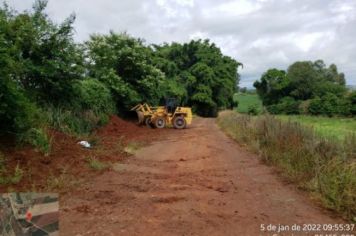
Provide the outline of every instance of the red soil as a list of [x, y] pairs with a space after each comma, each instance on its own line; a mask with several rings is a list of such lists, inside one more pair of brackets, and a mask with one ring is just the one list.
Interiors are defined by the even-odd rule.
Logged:
[[99, 143], [91, 149], [82, 148], [78, 143], [79, 139], [70, 136], [59, 131], [51, 130], [50, 135], [52, 139], [51, 155], [45, 156], [31, 147], [27, 146], [22, 148], [16, 147], [13, 141], [8, 141], [0, 147], [0, 148], [6, 159], [6, 167], [9, 173], [13, 173], [17, 165], [24, 171], [22, 180], [18, 184], [12, 185], [0, 185], [0, 192], [15, 191], [40, 191], [49, 190], [56, 191], [56, 189], [46, 189], [48, 186], [47, 182], [49, 177], [59, 177], [64, 171], [69, 176], [75, 176], [76, 181], [83, 178], [89, 178], [99, 173], [92, 170], [88, 167], [86, 158], [94, 156], [106, 161], [111, 161], [123, 159], [128, 155], [121, 152], [112, 153], [112, 147], [120, 142], [124, 145], [130, 142], [134, 141], [142, 143], [147, 143], [156, 138], [164, 134], [165, 130], [150, 129], [146, 127], [140, 127], [133, 123], [124, 120], [116, 116], [112, 116], [109, 123], [105, 126], [100, 128], [89, 137], [89, 141], [94, 140]]

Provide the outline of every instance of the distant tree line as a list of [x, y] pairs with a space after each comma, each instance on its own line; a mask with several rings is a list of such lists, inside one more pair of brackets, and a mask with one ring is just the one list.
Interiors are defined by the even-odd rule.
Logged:
[[270, 113], [277, 114], [307, 114], [333, 116], [335, 115], [344, 116], [356, 115], [356, 92], [348, 89], [345, 85], [345, 77], [343, 73], [339, 73], [336, 65], [332, 64], [328, 67], [321, 59], [314, 62], [310, 61], [299, 61], [292, 64], [286, 71], [273, 68], [268, 70], [262, 75], [261, 79], [255, 82], [254, 86], [264, 105]]
[[241, 64], [233, 59], [222, 54], [219, 48], [208, 40], [193, 40], [187, 43], [175, 43], [159, 45], [147, 45], [144, 41], [125, 34], [110, 33], [106, 35], [92, 35], [88, 41], [78, 44], [73, 41], [73, 23], [76, 17], [72, 15], [59, 25], [52, 21], [45, 12], [47, 1], [39, 0], [33, 5], [33, 10], [20, 13], [14, 11], [5, 4], [0, 11], [0, 134], [13, 134], [18, 137], [33, 135], [49, 126], [71, 133], [84, 133], [107, 121], [110, 114], [124, 115], [133, 106], [140, 102], [145, 102], [155, 105], [162, 104], [166, 97], [176, 97], [181, 105], [192, 106], [196, 113], [203, 116], [216, 116], [218, 110], [231, 107], [239, 80], [238, 68]]

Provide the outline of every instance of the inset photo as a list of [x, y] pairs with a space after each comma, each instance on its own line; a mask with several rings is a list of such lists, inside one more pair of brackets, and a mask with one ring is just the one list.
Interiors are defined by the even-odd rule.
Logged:
[[59, 212], [58, 193], [4, 193], [0, 195], [0, 235], [5, 236], [53, 236], [58, 235], [59, 229]]

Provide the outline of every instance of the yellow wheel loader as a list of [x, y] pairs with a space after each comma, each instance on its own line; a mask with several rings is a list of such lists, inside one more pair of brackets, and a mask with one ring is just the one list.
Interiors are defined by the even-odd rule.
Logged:
[[190, 125], [192, 121], [192, 112], [190, 107], [180, 107], [176, 105], [176, 100], [172, 98], [166, 99], [166, 105], [164, 106], [152, 107], [145, 103], [143, 104], [139, 104], [132, 108], [131, 111], [136, 111], [138, 118], [139, 124], [145, 124], [148, 126], [158, 128], [163, 128], [168, 126], [172, 126], [177, 129], [182, 129], [187, 127], [187, 125]]

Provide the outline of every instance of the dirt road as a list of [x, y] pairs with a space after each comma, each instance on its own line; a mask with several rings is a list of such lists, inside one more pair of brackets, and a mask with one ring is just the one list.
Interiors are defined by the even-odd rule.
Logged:
[[114, 165], [113, 170], [107, 171], [79, 189], [61, 198], [61, 208], [60, 227], [61, 235], [208, 235], [261, 235], [260, 224], [280, 224], [331, 223], [340, 221], [331, 217], [329, 213], [320, 209], [303, 194], [281, 180], [272, 168], [262, 164], [257, 156], [246, 151], [220, 131], [213, 119], [196, 118], [190, 129], [169, 131], [164, 141], [155, 142], [151, 145], [140, 149], [135, 156]]

